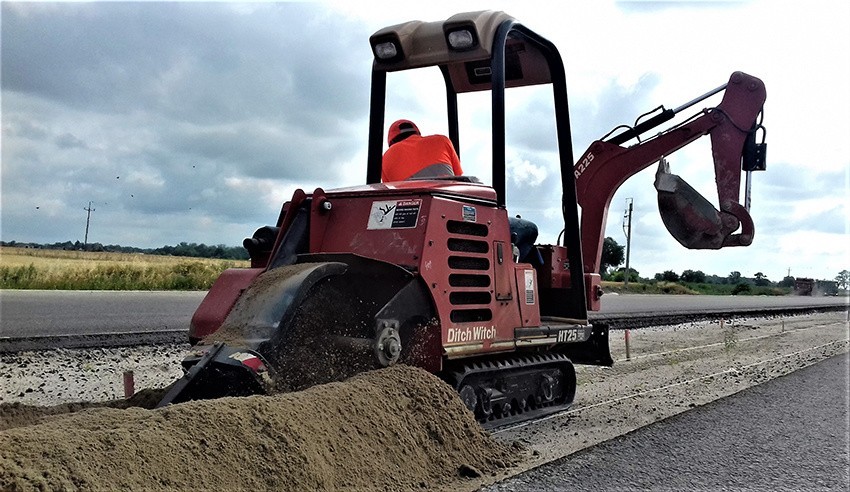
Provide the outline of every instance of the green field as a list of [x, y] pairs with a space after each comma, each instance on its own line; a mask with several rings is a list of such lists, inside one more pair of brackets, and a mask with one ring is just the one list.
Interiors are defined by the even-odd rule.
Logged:
[[208, 290], [221, 272], [228, 268], [249, 266], [249, 261], [207, 259], [138, 254], [74, 251], [0, 247], [0, 289], [98, 290]]
[[[222, 271], [228, 268], [249, 266], [249, 261], [208, 259], [144, 254], [74, 251], [9, 247], [0, 247], [0, 289], [95, 290], [208, 290]], [[746, 292], [733, 292], [735, 285], [677, 283], [660, 281], [644, 283], [632, 281], [626, 289], [621, 282], [602, 281], [603, 289], [608, 292], [652, 294], [728, 295], [732, 294], [755, 295], [788, 295], [789, 289], [751, 286]]]

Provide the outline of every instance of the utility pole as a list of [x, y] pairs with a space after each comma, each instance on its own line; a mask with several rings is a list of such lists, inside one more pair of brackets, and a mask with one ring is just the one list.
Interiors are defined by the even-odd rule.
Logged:
[[90, 201], [87, 208], [83, 209], [87, 211], [87, 217], [85, 233], [84, 242], [84, 249], [87, 249], [87, 240], [89, 228], [91, 212], [95, 211], [95, 210], [92, 206], [92, 202]]
[[630, 275], [630, 268], [629, 264], [630, 254], [630, 243], [633, 207], [633, 198], [627, 198], [628, 209], [625, 212], [623, 225], [626, 238], [626, 255], [625, 264], [624, 287], [627, 287]]

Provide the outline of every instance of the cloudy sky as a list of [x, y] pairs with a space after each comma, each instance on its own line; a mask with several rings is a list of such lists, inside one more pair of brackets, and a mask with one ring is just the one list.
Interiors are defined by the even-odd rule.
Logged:
[[[38, 242], [83, 241], [88, 203], [93, 207], [88, 242], [148, 247], [186, 242], [237, 245], [257, 227], [275, 222], [280, 206], [297, 189], [331, 188], [359, 184], [365, 180], [371, 54], [367, 37], [381, 27], [409, 20], [441, 20], [459, 11], [503, 10], [557, 44], [566, 63], [575, 156], [618, 124], [632, 124], [637, 116], [660, 105], [674, 108], [726, 82], [733, 71], [740, 70], [761, 78], [766, 84], [767, 171], [754, 176], [752, 210], [757, 232], [752, 247], [696, 252], [685, 250], [666, 232], [657, 212], [652, 166], [625, 183], [613, 198], [605, 234], [625, 245], [622, 223], [627, 199], [634, 199], [631, 264], [645, 277], [667, 270], [697, 269], [722, 276], [736, 270], [749, 277], [759, 271], [776, 281], [787, 275], [829, 278], [850, 267], [850, 89], [850, 3], [845, 1], [655, 2], [571, 1], [565, 2], [431, 1], [416, 7], [413, 2], [181, 3], [56, 3], [2, 2], [2, 204], [0, 239]], [[524, 89], [508, 94], [508, 210], [539, 223], [542, 242], [553, 243], [559, 232], [557, 174], [553, 144], [539, 137], [552, 133], [550, 90]], [[387, 119], [415, 118], [425, 133], [444, 133], [443, 91], [435, 71], [419, 71], [414, 76], [392, 74]], [[490, 181], [487, 100], [475, 95], [462, 98], [461, 151], [465, 172]], [[706, 138], [669, 157], [672, 169], [716, 204], [710, 146]], [[687, 116], [720, 100], [701, 102]]]

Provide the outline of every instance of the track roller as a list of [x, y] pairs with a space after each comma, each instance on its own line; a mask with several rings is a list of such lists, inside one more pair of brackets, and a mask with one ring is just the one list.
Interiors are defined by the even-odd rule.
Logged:
[[566, 356], [559, 354], [544, 354], [524, 357], [512, 357], [491, 361], [467, 363], [448, 371], [445, 378], [458, 392], [463, 402], [486, 429], [527, 420], [567, 409], [574, 399], [577, 384], [573, 365]]

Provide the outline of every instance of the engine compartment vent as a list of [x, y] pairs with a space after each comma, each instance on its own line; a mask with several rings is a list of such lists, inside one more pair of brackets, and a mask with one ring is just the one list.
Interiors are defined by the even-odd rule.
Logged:
[[450, 318], [454, 323], [491, 321], [493, 316], [490, 305], [493, 301], [493, 295], [490, 288], [492, 283], [490, 245], [488, 238], [490, 230], [486, 224], [457, 221], [447, 221], [446, 227], [449, 234], [446, 246], [451, 253], [446, 260], [450, 270], [449, 279], [449, 301], [455, 309], [451, 311]]

